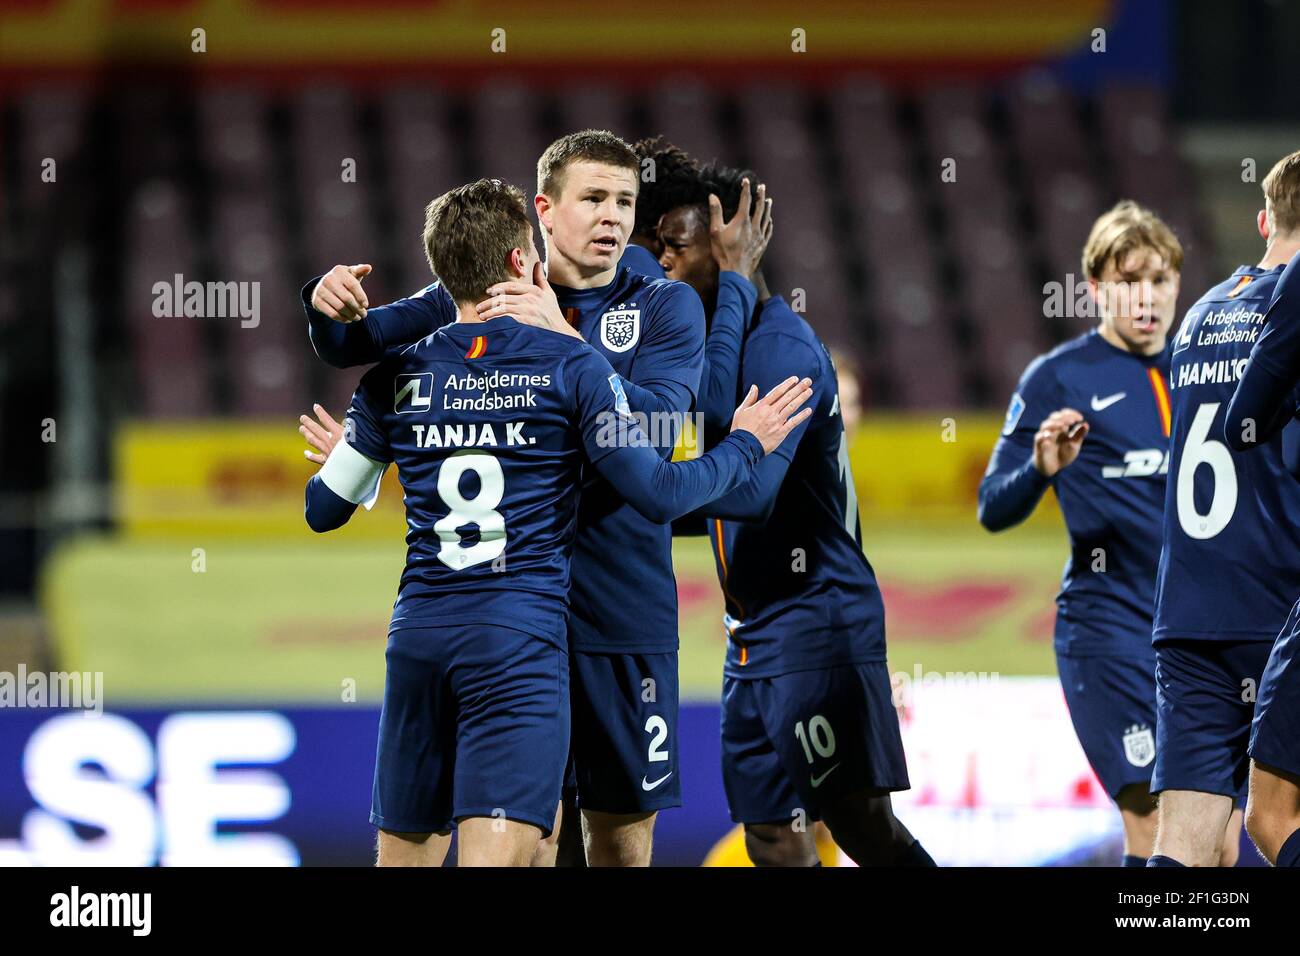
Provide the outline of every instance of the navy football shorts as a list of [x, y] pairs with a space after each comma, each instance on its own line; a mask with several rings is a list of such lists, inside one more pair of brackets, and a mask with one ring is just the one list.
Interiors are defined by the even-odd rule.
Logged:
[[681, 806], [681, 786], [678, 758], [678, 653], [622, 654], [575, 650], [570, 651], [570, 671], [572, 679], [572, 771], [580, 808], [604, 813], [633, 814]]
[[1155, 652], [1145, 656], [1071, 656], [1057, 652], [1057, 665], [1070, 717], [1085, 755], [1101, 783], [1113, 800], [1125, 786], [1150, 783], [1155, 758], [1157, 734]]
[[1269, 642], [1164, 639], [1156, 645], [1157, 732], [1155, 768], [1151, 784], [1151, 791], [1183, 790], [1240, 797], [1248, 781], [1247, 748], [1259, 685], [1270, 650]]
[[1252, 759], [1265, 766], [1300, 775], [1300, 658], [1300, 603], [1296, 604], [1273, 646], [1261, 680], [1248, 751]]
[[464, 817], [495, 816], [536, 825], [547, 835], [553, 827], [568, 750], [570, 718], [568, 661], [562, 634], [552, 642], [506, 626], [407, 627], [389, 633], [385, 693], [380, 722], [370, 822], [381, 829], [399, 832], [442, 832]]
[[797, 817], [820, 820], [824, 806], [865, 790], [900, 791], [910, 787], [888, 670], [883, 661], [794, 672], [770, 678], [740, 679], [725, 677], [722, 704], [722, 763], [724, 784], [732, 820], [743, 823], [787, 823]]

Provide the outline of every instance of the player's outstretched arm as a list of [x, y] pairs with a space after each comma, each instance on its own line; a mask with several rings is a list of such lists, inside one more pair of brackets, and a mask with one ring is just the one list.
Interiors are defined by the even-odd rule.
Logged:
[[[754, 475], [749, 481], [701, 509], [703, 516], [764, 525], [771, 517], [783, 482], [803, 436], [810, 426], [806, 419], [789, 433], [780, 446], [756, 466]], [[819, 375], [819, 365], [813, 352], [801, 342], [776, 335], [768, 337], [751, 349], [744, 371], [746, 378], [764, 389], [794, 373], [813, 382], [813, 395], [808, 403], [811, 410], [821, 405], [825, 383]]]
[[699, 405], [709, 426], [723, 427], [729, 419], [739, 380], [743, 339], [759, 295], [753, 280], [772, 235], [772, 200], [767, 197], [765, 185], [759, 184], [756, 197], [751, 204], [749, 179], [743, 179], [736, 214], [724, 223], [721, 203], [716, 195], [710, 195], [710, 238], [712, 255], [720, 270], [717, 302], [709, 325]]
[[341, 527], [349, 521], [358, 503], [346, 501], [325, 484], [319, 473], [308, 480], [305, 495], [305, 518], [310, 528], [317, 533], [324, 533]]
[[754, 466], [765, 454], [771, 452], [812, 410], [798, 411], [811, 395], [811, 383], [792, 377], [760, 399], [755, 388], [737, 410], [732, 433], [701, 459], [681, 462], [665, 462], [651, 446], [622, 399], [621, 381], [601, 355], [586, 348], [569, 359], [563, 375], [589, 459], [624, 499], [649, 520], [665, 524], [726, 493], [750, 477]]
[[648, 519], [664, 524], [695, 510], [749, 480], [764, 455], [770, 455], [791, 431], [809, 417], [811, 408], [800, 409], [812, 394], [811, 381], [789, 377], [760, 400], [755, 386], [737, 410], [731, 434], [702, 458], [683, 462], [663, 461], [651, 448], [641, 447], [638, 439], [600, 459], [596, 466], [620, 495]]
[[742, 346], [747, 325], [757, 303], [758, 291], [749, 279], [735, 272], [720, 272], [718, 296], [705, 344], [705, 359], [699, 406], [707, 426], [723, 428], [731, 415], [740, 376]]
[[377, 363], [390, 351], [418, 341], [456, 318], [456, 307], [443, 287], [437, 282], [413, 296], [383, 306], [371, 307], [360, 283], [373, 270], [369, 264], [335, 265], [329, 272], [308, 282], [300, 293], [308, 320], [309, 337], [318, 356], [328, 364], [340, 368]]
[[1290, 421], [1297, 411], [1296, 393], [1300, 380], [1300, 254], [1296, 255], [1283, 271], [1266, 314], [1262, 334], [1252, 349], [1250, 359], [1225, 413], [1224, 436], [1228, 446], [1238, 451], [1247, 451], [1266, 443]]
[[1001, 531], [1020, 523], [1032, 513], [1052, 479], [1076, 459], [1089, 428], [1081, 413], [1073, 409], [1065, 408], [1053, 412], [1041, 422], [1033, 437], [1028, 462], [1017, 456], [1022, 442], [1009, 442], [1006, 435], [999, 442], [979, 490], [979, 521], [990, 531]]
[[349, 410], [348, 426], [340, 425], [319, 405], [313, 406], [319, 422], [301, 415], [299, 431], [317, 451], [303, 451], [307, 458], [322, 464], [321, 470], [308, 481], [305, 492], [305, 518], [312, 530], [321, 533], [337, 529], [347, 522], [360, 504], [370, 510], [377, 498], [380, 482], [388, 464], [365, 455], [354, 447], [354, 443], [362, 443], [374, 454], [386, 456], [386, 447], [364, 411], [362, 393], [359, 389]]
[[[1031, 514], [1064, 460], [1074, 461], [1087, 426], [1078, 427], [1082, 416], [1075, 412], [1070, 416], [1060, 417], [1067, 409], [1054, 409], [1062, 391], [1051, 364], [1040, 357], [1027, 368], [1009, 405], [1002, 433], [995, 445], [978, 494], [978, 519], [988, 531], [999, 532], [1019, 524]], [[1047, 454], [1052, 451], [1043, 433], [1049, 422], [1053, 446], [1059, 437], [1058, 432], [1077, 429], [1071, 441], [1078, 442], [1048, 462]]]

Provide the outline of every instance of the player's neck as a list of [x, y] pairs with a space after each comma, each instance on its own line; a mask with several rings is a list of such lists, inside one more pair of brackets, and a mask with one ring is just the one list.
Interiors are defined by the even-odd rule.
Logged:
[[480, 317], [476, 307], [476, 303], [470, 302], [463, 302], [458, 304], [458, 313], [457, 322], [462, 323], [483, 323], [485, 320]]
[[577, 264], [567, 259], [553, 248], [548, 248], [547, 269], [547, 279], [549, 283], [573, 289], [582, 289], [597, 288], [610, 284], [616, 276], [618, 269], [617, 262], [609, 268], [595, 273], [589, 273], [580, 268]]
[[1268, 270], [1288, 264], [1300, 250], [1300, 237], [1289, 237], [1270, 239], [1264, 257], [1258, 265], [1260, 269]]

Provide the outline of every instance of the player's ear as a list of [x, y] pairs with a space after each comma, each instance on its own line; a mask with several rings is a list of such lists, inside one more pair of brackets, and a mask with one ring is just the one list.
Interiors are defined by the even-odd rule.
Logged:
[[528, 256], [524, 249], [520, 247], [516, 247], [509, 252], [508, 263], [509, 269], [513, 277], [518, 278], [528, 276]]
[[551, 211], [553, 207], [550, 197], [543, 193], [539, 193], [535, 196], [534, 203], [535, 209], [539, 222], [545, 232], [550, 233], [552, 228], [551, 219]]
[[1257, 228], [1260, 235], [1266, 242], [1269, 238], [1270, 232], [1268, 225], [1267, 209], [1261, 209], [1257, 214]]

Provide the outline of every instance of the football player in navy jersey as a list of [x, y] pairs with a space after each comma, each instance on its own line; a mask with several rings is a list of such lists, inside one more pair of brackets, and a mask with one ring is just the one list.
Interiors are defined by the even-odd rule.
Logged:
[[[588, 861], [594, 865], [648, 865], [657, 810], [681, 804], [677, 758], [677, 595], [671, 560], [671, 528], [647, 520], [619, 498], [604, 479], [595, 474], [581, 497], [569, 621], [574, 726], [573, 749]], [[633, 227], [641, 160], [625, 142], [606, 131], [584, 131], [557, 139], [539, 159], [535, 208], [547, 250], [547, 274], [496, 283], [482, 291], [481, 314], [486, 320], [506, 315], [524, 323], [554, 330], [571, 323], [619, 374], [631, 410], [656, 426], [649, 437], [668, 458], [683, 417], [695, 404], [703, 358], [704, 320], [699, 297], [686, 284], [647, 277], [619, 265]], [[303, 287], [312, 343], [323, 360], [340, 367], [374, 362], [455, 319], [456, 307], [440, 282], [390, 305], [370, 308], [360, 285], [369, 266], [339, 266]]]
[[[1124, 866], [1145, 866], [1155, 841], [1156, 805], [1149, 789], [1157, 742], [1155, 655], [1151, 645], [1156, 571], [1161, 547], [1170, 420], [1167, 335], [1174, 319], [1183, 251], [1176, 237], [1153, 212], [1125, 200], [1096, 220], [1083, 250], [1082, 268], [1100, 320], [1097, 327], [1034, 360], [1022, 376], [979, 491], [979, 520], [994, 533], [1018, 524], [1030, 515], [1049, 486], [1055, 490], [1069, 532], [1070, 550], [1057, 600], [1054, 648], [1067, 706], [1081, 746], [1104, 788], [1119, 807], [1124, 829]], [[1223, 837], [1224, 865], [1234, 864], [1241, 817], [1237, 815]]]
[[429, 260], [458, 309], [457, 321], [388, 356], [364, 376], [344, 419], [343, 438], [307, 486], [306, 517], [313, 530], [328, 531], [346, 522], [358, 504], [372, 501], [387, 463], [396, 462], [406, 496], [408, 557], [390, 627], [371, 820], [380, 829], [379, 864], [442, 863], [453, 823], [459, 827], [461, 865], [525, 865], [533, 860], [539, 839], [551, 830], [566, 759], [570, 726], [566, 605], [582, 462], [592, 463], [618, 496], [651, 522], [666, 522], [744, 483], [756, 463], [812, 412], [795, 412], [811, 395], [811, 380], [788, 379], [758, 402], [752, 391], [737, 410], [732, 434], [701, 460], [667, 463], [636, 430], [621, 379], [604, 358], [574, 331], [539, 330], [505, 315], [483, 319], [475, 309], [480, 287], [496, 279], [525, 277], [540, 269], [522, 193], [496, 180], [481, 180], [451, 191], [430, 204], [425, 237]]
[[909, 787], [898, 721], [885, 659], [884, 609], [873, 571], [864, 554], [834, 367], [812, 328], [780, 296], [769, 293], [758, 266], [773, 231], [770, 199], [753, 174], [715, 165], [700, 170], [693, 198], [661, 217], [659, 233], [666, 276], [691, 283], [705, 303], [709, 322], [701, 403], [708, 448], [725, 433], [725, 404], [749, 388], [796, 374], [814, 381], [813, 416], [790, 435], [748, 483], [695, 512], [707, 524], [726, 606], [724, 628], [728, 639], [722, 708], [723, 778], [732, 818], [744, 826], [747, 854], [756, 865], [819, 866], [812, 822], [823, 819], [840, 848], [861, 865], [933, 865], [933, 860], [893, 814], [889, 793]]
[[[1173, 341], [1169, 375], [1172, 421], [1163, 546], [1158, 574], [1153, 641], [1157, 655], [1158, 727], [1153, 792], [1160, 793], [1159, 820], [1152, 866], [1212, 865], [1218, 857], [1220, 830], [1248, 779], [1248, 745], [1260, 763], [1272, 766], [1278, 755], [1266, 735], [1250, 740], [1256, 700], [1273, 645], [1300, 591], [1300, 485], [1292, 475], [1296, 428], [1282, 427], [1263, 439], [1230, 425], [1237, 441], [1224, 444], [1227, 410], [1275, 296], [1283, 268], [1296, 252], [1296, 168], [1271, 181], [1289, 191], [1280, 207], [1271, 193], [1258, 227], [1268, 246], [1258, 266], [1243, 266], [1204, 294], [1188, 311]], [[1248, 452], [1231, 447], [1244, 437], [1258, 438]]]
[[683, 188], [694, 182], [699, 168], [698, 162], [683, 150], [668, 142], [661, 135], [639, 141], [632, 145], [641, 161], [642, 180], [637, 199], [634, 228], [620, 264], [652, 278], [664, 278], [664, 270], [659, 261], [662, 248], [658, 233], [658, 224], [664, 214], [683, 203]]
[[[1279, 161], [1264, 180], [1265, 209], [1258, 213], [1258, 230], [1269, 245], [1261, 269], [1289, 261], [1278, 280], [1259, 335], [1226, 413], [1224, 436], [1230, 448], [1245, 452], [1268, 445], [1300, 411], [1300, 150]], [[1271, 864], [1288, 867], [1300, 866], [1300, 661], [1300, 605], [1294, 605], [1273, 646], [1259, 686], [1249, 746], [1251, 760], [1246, 825], [1252, 839]], [[1290, 468], [1295, 471], [1295, 441], [1283, 448]]]

